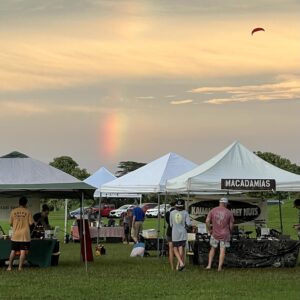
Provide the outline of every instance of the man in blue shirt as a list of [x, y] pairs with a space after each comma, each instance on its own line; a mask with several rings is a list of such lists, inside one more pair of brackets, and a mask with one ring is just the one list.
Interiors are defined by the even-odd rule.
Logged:
[[142, 232], [143, 227], [143, 223], [145, 216], [145, 214], [143, 210], [138, 206], [137, 206], [133, 209], [132, 213], [133, 217], [132, 224], [131, 236], [135, 243], [139, 242], [138, 241], [138, 236], [140, 232]]

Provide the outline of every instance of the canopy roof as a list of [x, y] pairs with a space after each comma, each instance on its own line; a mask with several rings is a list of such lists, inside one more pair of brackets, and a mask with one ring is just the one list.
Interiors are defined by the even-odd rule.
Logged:
[[210, 192], [225, 191], [221, 189], [221, 179], [276, 179], [276, 191], [300, 191], [300, 175], [295, 174], [281, 169], [263, 160], [238, 142], [236, 141], [220, 153], [214, 157], [193, 170], [167, 181], [166, 187], [168, 192], [188, 192], [205, 191]]
[[155, 160], [140, 168], [114, 180], [108, 183], [102, 185], [101, 189], [101, 193], [159, 193], [165, 191], [165, 185], [167, 180], [177, 176], [195, 168], [198, 166], [194, 163], [180, 156], [175, 153], [169, 153]]
[[100, 197], [100, 187], [104, 184], [113, 180], [117, 178], [117, 177], [110, 172], [104, 167], [101, 167], [93, 174], [84, 180], [84, 182], [96, 188], [97, 188], [94, 193], [94, 197]]
[[19, 152], [13, 152], [4, 156], [0, 157], [0, 194], [7, 196], [16, 196], [25, 194], [28, 195], [35, 195], [46, 198], [76, 198], [81, 197], [82, 192], [87, 196], [92, 196], [95, 189], [91, 186], [66, 173], [47, 164], [31, 158], [26, 155]]

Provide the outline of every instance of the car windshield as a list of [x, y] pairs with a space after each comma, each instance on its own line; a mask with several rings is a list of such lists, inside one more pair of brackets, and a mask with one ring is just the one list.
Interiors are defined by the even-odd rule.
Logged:
[[132, 205], [124, 205], [118, 208], [119, 209], [126, 209], [130, 207]]
[[[165, 204], [161, 204], [160, 207], [160, 210], [164, 209], [165, 207]], [[157, 206], [153, 209], [158, 209], [159, 207], [160, 206]], [[168, 207], [168, 205], [166, 205], [167, 209]]]

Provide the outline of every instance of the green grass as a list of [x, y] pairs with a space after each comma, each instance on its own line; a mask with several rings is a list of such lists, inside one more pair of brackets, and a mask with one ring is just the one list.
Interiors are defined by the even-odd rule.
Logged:
[[[42, 268], [25, 268], [21, 273], [14, 269], [11, 273], [0, 268], [0, 299], [112, 299], [229, 299], [251, 299], [274, 300], [278, 299], [293, 300], [300, 300], [300, 267], [276, 269], [272, 268], [258, 269], [227, 269], [219, 274], [216, 270], [206, 271], [201, 267], [188, 264], [185, 272], [171, 272], [166, 258], [157, 258], [154, 251], [151, 257], [141, 258], [129, 258], [132, 245], [118, 244], [105, 244], [107, 251], [106, 256], [94, 257], [94, 262], [88, 264], [88, 273], [80, 259], [80, 248], [78, 243], [65, 244], [61, 243], [61, 254], [58, 267]], [[284, 225], [285, 233], [297, 237], [291, 225], [297, 223], [298, 213], [292, 206], [291, 202], [286, 202], [283, 206]], [[270, 207], [269, 211], [270, 227], [279, 228], [278, 211], [278, 207]], [[63, 212], [50, 214], [51, 224], [63, 227]], [[145, 221], [145, 228], [156, 228], [156, 218]], [[71, 221], [69, 221], [68, 229], [71, 225]], [[9, 228], [6, 223], [5, 228]]]

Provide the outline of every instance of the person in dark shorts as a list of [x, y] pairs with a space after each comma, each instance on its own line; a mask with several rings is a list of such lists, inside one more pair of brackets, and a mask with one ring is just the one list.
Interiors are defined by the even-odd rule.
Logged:
[[175, 203], [177, 202], [172, 202], [171, 204], [171, 208], [166, 212], [165, 217], [166, 222], [168, 226], [166, 232], [166, 239], [168, 243], [168, 256], [170, 265], [172, 270], [174, 270], [174, 252], [172, 240], [172, 228], [170, 225], [170, 216], [171, 212], [175, 209]]
[[10, 218], [9, 222], [13, 229], [11, 241], [12, 246], [10, 255], [9, 260], [9, 264], [7, 269], [9, 272], [12, 268], [13, 261], [17, 252], [20, 252], [19, 263], [19, 270], [23, 270], [22, 269], [25, 259], [26, 253], [28, 252], [30, 245], [31, 238], [30, 235], [30, 225], [32, 225], [34, 221], [33, 220], [32, 215], [30, 211], [26, 206], [28, 201], [26, 197], [21, 197], [19, 200], [19, 206], [11, 211]]
[[175, 255], [178, 260], [178, 270], [181, 271], [185, 268], [185, 255], [184, 251], [187, 239], [187, 233], [186, 226], [190, 226], [191, 224], [188, 212], [184, 208], [185, 204], [183, 199], [178, 199], [175, 205], [175, 209], [171, 212], [170, 217], [170, 224], [172, 228], [172, 240], [174, 252]]

